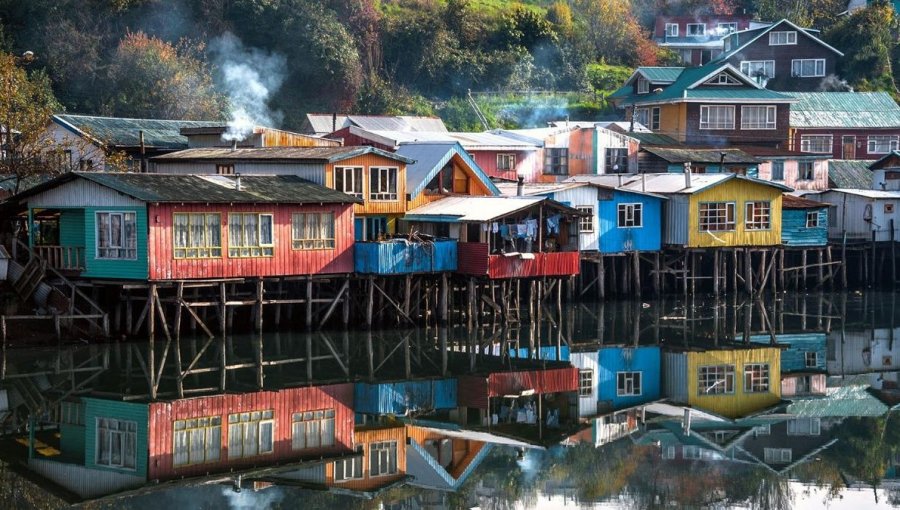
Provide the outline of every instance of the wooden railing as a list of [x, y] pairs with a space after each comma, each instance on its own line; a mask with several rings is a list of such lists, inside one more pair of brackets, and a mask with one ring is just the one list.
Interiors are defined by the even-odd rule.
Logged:
[[60, 246], [42, 245], [33, 247], [36, 254], [41, 258], [47, 262], [48, 266], [61, 271], [83, 271], [85, 268], [85, 252], [84, 247], [72, 246]]

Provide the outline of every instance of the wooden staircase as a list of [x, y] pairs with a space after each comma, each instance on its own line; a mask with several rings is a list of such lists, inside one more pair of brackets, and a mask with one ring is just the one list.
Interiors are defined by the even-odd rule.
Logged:
[[38, 257], [32, 257], [26, 265], [23, 274], [13, 284], [13, 289], [24, 303], [31, 298], [45, 277], [46, 271], [46, 262], [42, 259]]

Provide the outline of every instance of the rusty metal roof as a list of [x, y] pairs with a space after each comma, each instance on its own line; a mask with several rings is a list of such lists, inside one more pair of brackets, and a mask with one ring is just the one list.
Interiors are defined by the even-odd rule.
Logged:
[[788, 194], [783, 194], [782, 209], [816, 209], [829, 207], [829, 204], [795, 196]]
[[160, 162], [215, 161], [256, 161], [260, 162], [281, 161], [317, 161], [334, 162], [366, 154], [374, 154], [406, 163], [413, 163], [410, 159], [397, 154], [366, 146], [350, 146], [348, 147], [277, 147], [255, 148], [200, 148], [188, 149], [152, 158], [151, 161]]
[[724, 163], [729, 164], [758, 164], [762, 162], [759, 159], [746, 153], [739, 149], [730, 148], [726, 149], [711, 149], [687, 148], [642, 147], [642, 150], [655, 155], [671, 163], [698, 163], [717, 164], [721, 162], [722, 154], [725, 154]]

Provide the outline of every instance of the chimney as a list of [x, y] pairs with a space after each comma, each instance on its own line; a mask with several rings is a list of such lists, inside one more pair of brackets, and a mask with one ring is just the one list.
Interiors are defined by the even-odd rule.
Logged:
[[690, 188], [691, 186], [691, 164], [690, 162], [686, 162], [685, 161], [684, 166], [685, 188]]
[[685, 435], [690, 434], [691, 430], [691, 408], [684, 408], [683, 427], [683, 431]]
[[336, 112], [333, 112], [332, 117], [332, 133], [336, 131], [337, 130], [336, 126], [337, 120], [337, 116]]
[[523, 196], [524, 194], [524, 176], [519, 175], [521, 176], [518, 176], [517, 191], [517, 196]]
[[139, 130], [140, 157], [140, 173], [147, 173], [146, 148], [145, 143], [144, 132], [143, 130]]
[[241, 175], [242, 174], [239, 173], [235, 174], [235, 190], [238, 191], [242, 191]]
[[233, 139], [232, 142], [231, 146], [231, 150], [234, 151], [237, 149], [237, 143], [238, 143], [237, 139]]
[[646, 175], [647, 174], [643, 173], [641, 175], [641, 188], [642, 192], [646, 192]]

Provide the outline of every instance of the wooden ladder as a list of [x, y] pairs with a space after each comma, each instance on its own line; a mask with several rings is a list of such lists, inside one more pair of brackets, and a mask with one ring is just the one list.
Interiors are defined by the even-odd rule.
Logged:
[[46, 262], [42, 259], [38, 257], [32, 257], [25, 267], [23, 273], [13, 286], [14, 290], [18, 294], [22, 301], [26, 301], [31, 298], [37, 288], [45, 276], [46, 266]]

